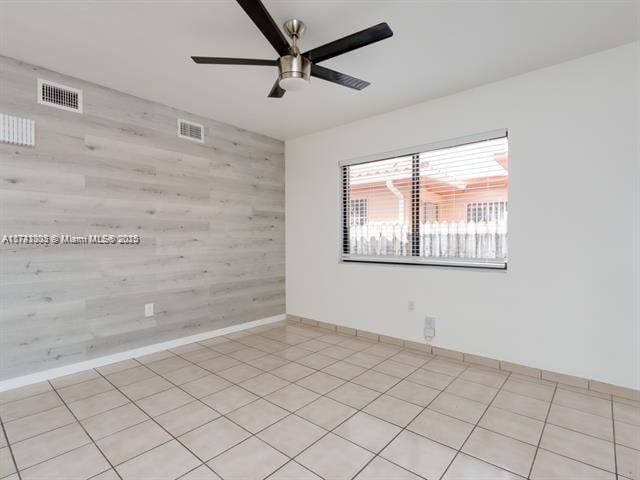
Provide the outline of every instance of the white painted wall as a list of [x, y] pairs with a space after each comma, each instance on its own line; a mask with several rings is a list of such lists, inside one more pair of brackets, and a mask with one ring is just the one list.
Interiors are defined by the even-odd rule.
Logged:
[[[422, 340], [422, 318], [427, 314], [437, 317], [435, 345], [634, 388], [640, 388], [640, 193], [640, 43], [635, 43], [432, 101], [288, 141], [286, 145], [286, 293], [288, 313], [417, 341]], [[509, 128], [510, 152], [509, 232], [510, 254], [508, 271], [339, 263], [339, 190], [338, 161], [495, 129]], [[415, 314], [406, 312], [408, 299], [416, 300]], [[552, 232], [535, 229], [536, 224], [552, 225]]]

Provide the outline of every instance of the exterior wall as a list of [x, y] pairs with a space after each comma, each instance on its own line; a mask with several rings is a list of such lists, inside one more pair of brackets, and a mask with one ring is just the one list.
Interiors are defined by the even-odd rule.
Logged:
[[[36, 147], [30, 148], [0, 144], [0, 222], [3, 234], [139, 234], [142, 240], [139, 246], [69, 246], [0, 245], [0, 380], [236, 324], [284, 313], [284, 146], [282, 142], [6, 58], [0, 56], [0, 112], [36, 120]], [[84, 90], [84, 115], [36, 104], [36, 82], [38, 77]], [[178, 117], [205, 125], [205, 142], [201, 144], [176, 137]], [[155, 303], [155, 316], [144, 317], [144, 304]]]
[[[424, 316], [436, 316], [434, 346], [636, 389], [640, 388], [640, 183], [640, 43], [636, 42], [569, 62], [286, 142], [287, 238], [287, 313], [416, 342], [423, 342]], [[338, 259], [340, 232], [338, 162], [501, 128], [509, 129], [509, 268], [505, 271], [435, 267], [340, 263]], [[415, 312], [408, 312], [407, 301], [415, 301]]]

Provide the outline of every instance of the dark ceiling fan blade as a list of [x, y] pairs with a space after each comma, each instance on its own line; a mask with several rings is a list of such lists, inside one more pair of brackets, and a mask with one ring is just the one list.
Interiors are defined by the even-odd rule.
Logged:
[[277, 66], [277, 60], [251, 59], [237, 58], [215, 57], [210, 57], [192, 56], [193, 62], [200, 64], [215, 64], [238, 65], [246, 65], [269, 66]]
[[273, 98], [280, 98], [285, 94], [285, 90], [280, 87], [279, 84], [279, 79], [276, 79], [276, 81], [273, 86], [268, 96], [268, 97]]
[[318, 78], [350, 88], [358, 90], [362, 90], [371, 84], [365, 81], [318, 65], [312, 64], [311, 69], [311, 75]]
[[252, 20], [278, 53], [281, 56], [289, 54], [289, 44], [284, 35], [264, 6], [260, 0], [237, 0], [238, 3]]
[[313, 62], [317, 63], [385, 39], [390, 37], [394, 34], [386, 22], [379, 24], [313, 49], [303, 54]]

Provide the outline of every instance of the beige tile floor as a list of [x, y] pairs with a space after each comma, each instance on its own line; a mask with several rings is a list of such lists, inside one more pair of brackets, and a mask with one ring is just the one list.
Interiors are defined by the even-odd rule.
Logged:
[[170, 479], [283, 480], [326, 479], [389, 480], [400, 479], [489, 480], [530, 478], [535, 480], [622, 479], [640, 480], [640, 403], [416, 352], [316, 328], [281, 323], [253, 329], [114, 364], [0, 394], [0, 479]]

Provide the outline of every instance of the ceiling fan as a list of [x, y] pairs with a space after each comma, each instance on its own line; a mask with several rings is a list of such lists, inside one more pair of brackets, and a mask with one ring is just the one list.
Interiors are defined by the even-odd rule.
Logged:
[[369, 82], [320, 66], [318, 63], [390, 37], [394, 34], [386, 23], [379, 24], [305, 52], [301, 53], [297, 43], [306, 28], [302, 20], [292, 19], [285, 21], [283, 28], [291, 39], [291, 45], [287, 40], [260, 0], [236, 0], [278, 53], [279, 58], [275, 60], [192, 56], [193, 61], [199, 64], [278, 66], [278, 76], [268, 96], [274, 98], [282, 97], [286, 90], [295, 91], [304, 88], [310, 81], [311, 76], [357, 90], [361, 90], [371, 84]]

